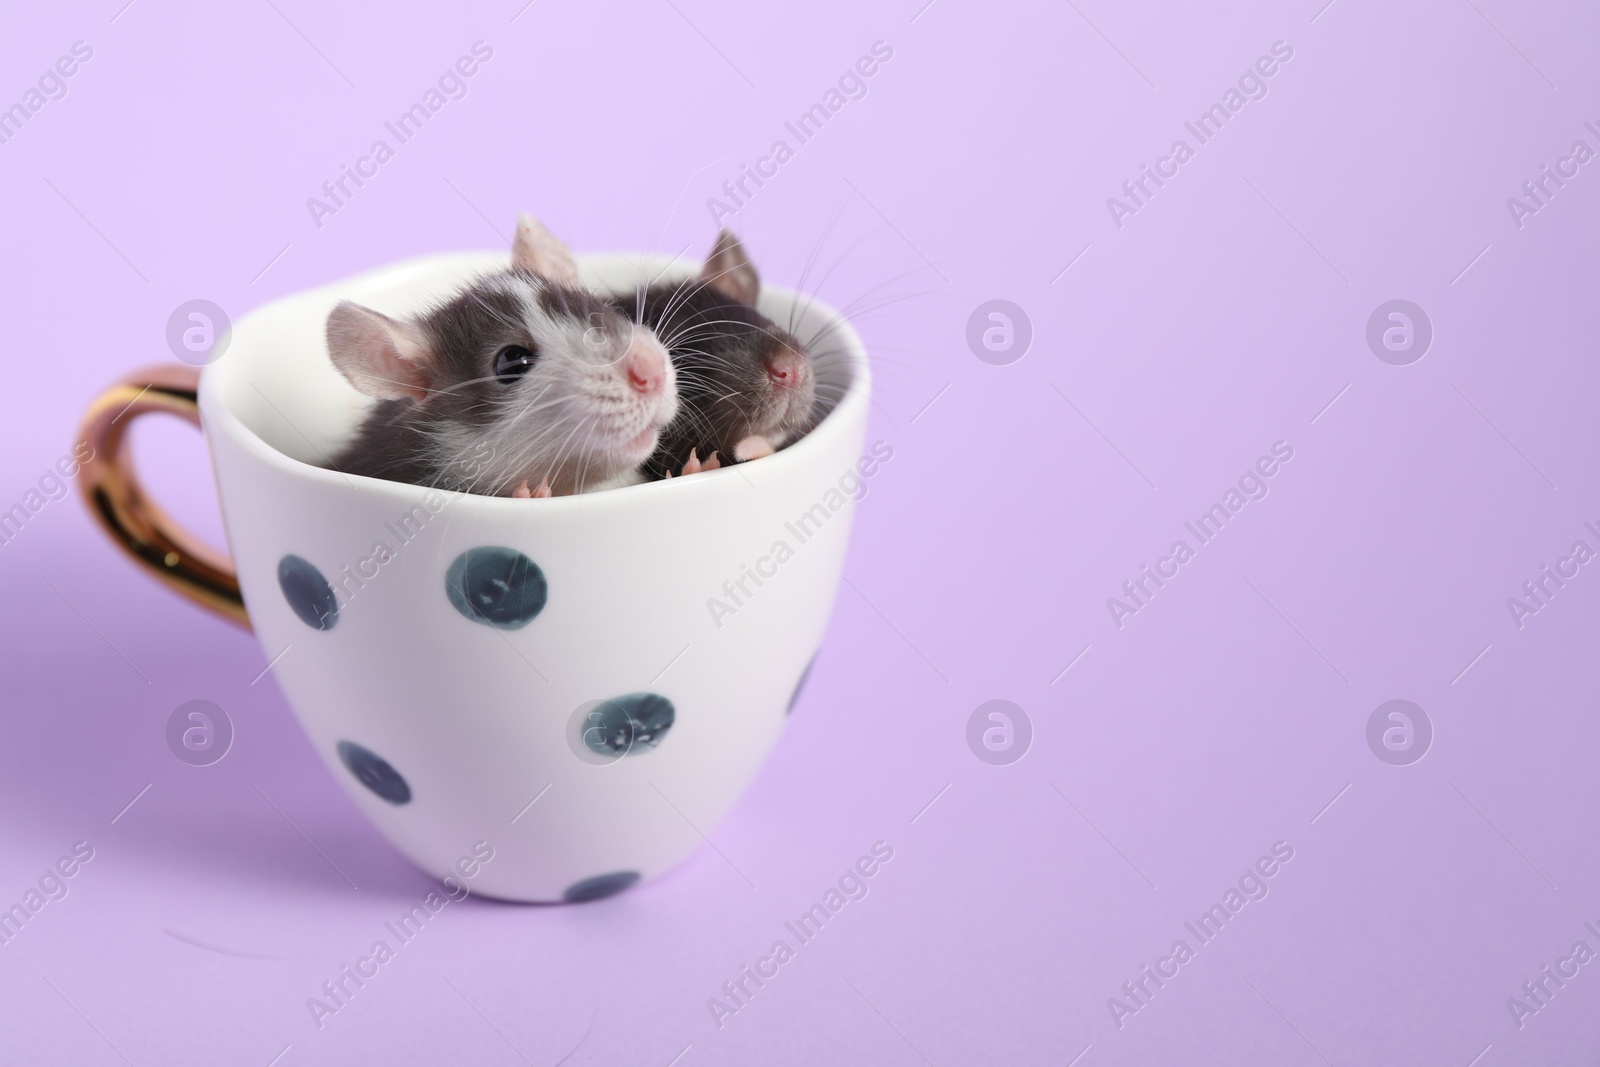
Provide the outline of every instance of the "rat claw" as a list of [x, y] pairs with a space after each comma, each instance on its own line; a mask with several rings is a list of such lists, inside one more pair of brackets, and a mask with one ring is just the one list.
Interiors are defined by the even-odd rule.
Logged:
[[702, 466], [702, 470], [713, 470], [721, 468], [721, 464], [717, 454], [714, 450]]
[[769, 441], [759, 435], [751, 435], [737, 442], [734, 447], [734, 457], [736, 461], [742, 462], [766, 457], [774, 454], [775, 450]]
[[520, 499], [526, 499], [531, 498], [532, 494], [530, 490], [528, 482], [525, 478], [513, 492], [512, 497]]
[[687, 475], [700, 472], [703, 468], [701, 463], [698, 458], [696, 449], [692, 448], [689, 458], [683, 467], [682, 474]]
[[667, 470], [664, 475], [663, 480], [669, 480], [674, 477], [672, 470]]
[[553, 493], [547, 477], [541, 479], [541, 483], [533, 492], [533, 496], [537, 498], [547, 498], [552, 497]]

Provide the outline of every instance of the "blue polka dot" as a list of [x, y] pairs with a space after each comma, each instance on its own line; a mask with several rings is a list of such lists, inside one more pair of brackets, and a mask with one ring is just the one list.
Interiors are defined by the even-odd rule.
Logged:
[[337, 746], [338, 755], [345, 766], [364, 786], [383, 799], [398, 806], [408, 803], [412, 797], [411, 789], [403, 777], [386, 761], [368, 749], [349, 741], [340, 741]]
[[641, 878], [637, 872], [625, 871], [592, 877], [574, 884], [565, 891], [563, 898], [566, 903], [587, 902], [606, 898], [621, 892], [635, 885]]
[[330, 630], [338, 619], [339, 605], [331, 586], [315, 565], [297, 555], [289, 554], [280, 559], [277, 572], [279, 585], [290, 607], [305, 624], [317, 630]]
[[648, 751], [659, 745], [675, 721], [675, 708], [667, 698], [651, 693], [635, 693], [607, 700], [587, 714], [582, 736], [586, 747], [601, 755], [616, 756]]
[[786, 715], [791, 714], [801, 694], [815, 661], [815, 654], [803, 671], [793, 691], [786, 710]]
[[523, 628], [544, 608], [547, 598], [547, 584], [542, 570], [528, 557], [512, 549], [500, 547], [476, 547], [463, 552], [450, 566], [446, 575], [446, 589], [451, 603], [461, 614], [472, 621], [503, 629], [513, 630]]

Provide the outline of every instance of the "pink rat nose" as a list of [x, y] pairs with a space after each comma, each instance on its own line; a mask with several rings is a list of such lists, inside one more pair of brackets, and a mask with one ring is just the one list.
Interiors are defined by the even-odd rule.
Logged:
[[636, 342], [631, 345], [625, 358], [625, 363], [629, 384], [636, 391], [647, 394], [662, 391], [665, 377], [665, 358], [658, 346]]
[[774, 385], [781, 388], [791, 388], [800, 386], [804, 380], [806, 372], [806, 364], [804, 358], [788, 348], [781, 348], [767, 355], [766, 362], [767, 373]]

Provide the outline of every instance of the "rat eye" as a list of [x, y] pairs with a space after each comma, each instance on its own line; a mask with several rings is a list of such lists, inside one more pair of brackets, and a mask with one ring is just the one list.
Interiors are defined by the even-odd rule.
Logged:
[[494, 364], [494, 374], [500, 382], [510, 384], [528, 372], [535, 364], [536, 358], [533, 352], [523, 346], [511, 345], [503, 348], [496, 354]]

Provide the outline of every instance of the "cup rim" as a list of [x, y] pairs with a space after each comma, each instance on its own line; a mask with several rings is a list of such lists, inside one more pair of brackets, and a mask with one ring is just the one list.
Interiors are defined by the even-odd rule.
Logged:
[[[428, 487], [332, 470], [295, 458], [270, 444], [236, 414], [220, 394], [220, 364], [214, 363], [202, 368], [198, 390], [203, 426], [227, 434], [259, 462], [312, 484], [336, 485], [411, 502], [419, 492], [436, 492], [452, 498], [470, 498], [486, 507], [525, 508], [531, 501]], [[829, 438], [848, 431], [858, 409], [866, 407], [870, 391], [870, 366], [865, 347], [850, 321], [827, 301], [783, 287], [763, 283], [761, 292], [794, 304], [804, 301], [836, 335], [828, 350], [838, 352], [851, 377], [846, 391], [813, 429], [776, 453], [759, 461], [772, 476], [809, 465], [811, 456], [828, 450]], [[501, 252], [455, 251], [411, 257], [315, 287], [284, 294], [252, 309], [232, 326], [234, 344], [255, 319], [283, 305], [360, 282], [380, 283], [391, 275], [397, 278], [454, 261], [467, 262], [490, 256], [503, 260]], [[590, 272], [622, 265], [653, 280], [699, 270], [698, 261], [648, 252], [600, 252], [575, 255], [580, 270]], [[543, 509], [579, 507], [583, 501], [642, 499], [644, 494], [666, 491], [666, 479], [541, 499]], [[743, 475], [737, 464], [695, 475], [695, 482], [706, 487]], [[627, 499], [614, 494], [632, 493]]]

